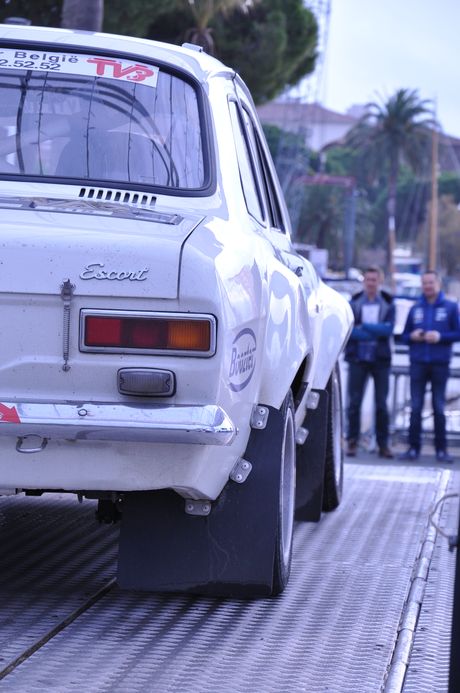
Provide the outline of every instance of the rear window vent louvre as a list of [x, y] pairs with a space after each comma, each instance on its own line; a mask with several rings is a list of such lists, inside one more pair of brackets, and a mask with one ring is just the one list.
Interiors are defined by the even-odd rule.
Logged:
[[144, 207], [151, 207], [155, 205], [156, 199], [154, 195], [143, 193], [110, 189], [89, 187], [84, 187], [80, 189], [79, 198], [90, 200], [98, 200], [132, 204]]

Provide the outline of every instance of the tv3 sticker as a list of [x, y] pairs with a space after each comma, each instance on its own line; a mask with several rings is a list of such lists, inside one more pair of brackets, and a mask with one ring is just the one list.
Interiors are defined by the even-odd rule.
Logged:
[[4, 49], [0, 51], [0, 68], [15, 69], [23, 69], [75, 75], [83, 75], [132, 82], [149, 86], [156, 87], [159, 71], [158, 67], [129, 60], [83, 54], [71, 54], [56, 52], [42, 52], [26, 50]]

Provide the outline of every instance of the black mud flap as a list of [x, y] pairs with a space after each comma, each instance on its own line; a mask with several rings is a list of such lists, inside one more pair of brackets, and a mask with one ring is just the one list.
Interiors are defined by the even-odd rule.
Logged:
[[134, 492], [126, 494], [123, 506], [119, 552], [118, 583], [124, 589], [166, 592], [187, 592], [216, 596], [253, 597], [271, 595], [273, 588], [273, 574], [279, 510], [280, 464], [277, 441], [282, 434], [282, 421], [278, 410], [270, 408], [269, 425], [265, 430], [253, 430], [245, 456], [254, 466], [246, 481], [241, 484], [229, 481], [218, 499], [212, 503], [211, 514], [205, 517], [185, 514], [185, 500], [172, 491]]
[[323, 500], [328, 419], [328, 392], [324, 390], [315, 390], [320, 396], [317, 408], [309, 410], [303, 425], [308, 429], [309, 433], [305, 443], [301, 446], [297, 446], [296, 504], [295, 519], [301, 521], [311, 521], [316, 522], [320, 520]]

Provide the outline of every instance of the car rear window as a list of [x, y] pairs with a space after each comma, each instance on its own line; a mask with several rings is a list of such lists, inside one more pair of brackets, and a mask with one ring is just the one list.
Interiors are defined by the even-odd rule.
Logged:
[[181, 76], [149, 64], [118, 57], [24, 50], [9, 47], [0, 50], [0, 174], [16, 176], [103, 181], [178, 189], [202, 189], [206, 184], [206, 164], [203, 145], [203, 132], [197, 91], [194, 85]]

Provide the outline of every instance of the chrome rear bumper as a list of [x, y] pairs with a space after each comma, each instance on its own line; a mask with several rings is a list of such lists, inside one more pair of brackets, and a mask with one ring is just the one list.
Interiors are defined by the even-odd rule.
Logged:
[[100, 440], [169, 443], [185, 443], [203, 445], [230, 445], [236, 434], [236, 428], [223, 409], [216, 405], [194, 406], [184, 406], [158, 405], [144, 406], [101, 403], [72, 403], [2, 402], [0, 406], [0, 435], [22, 438], [29, 435], [35, 435], [45, 439], [76, 440]]

